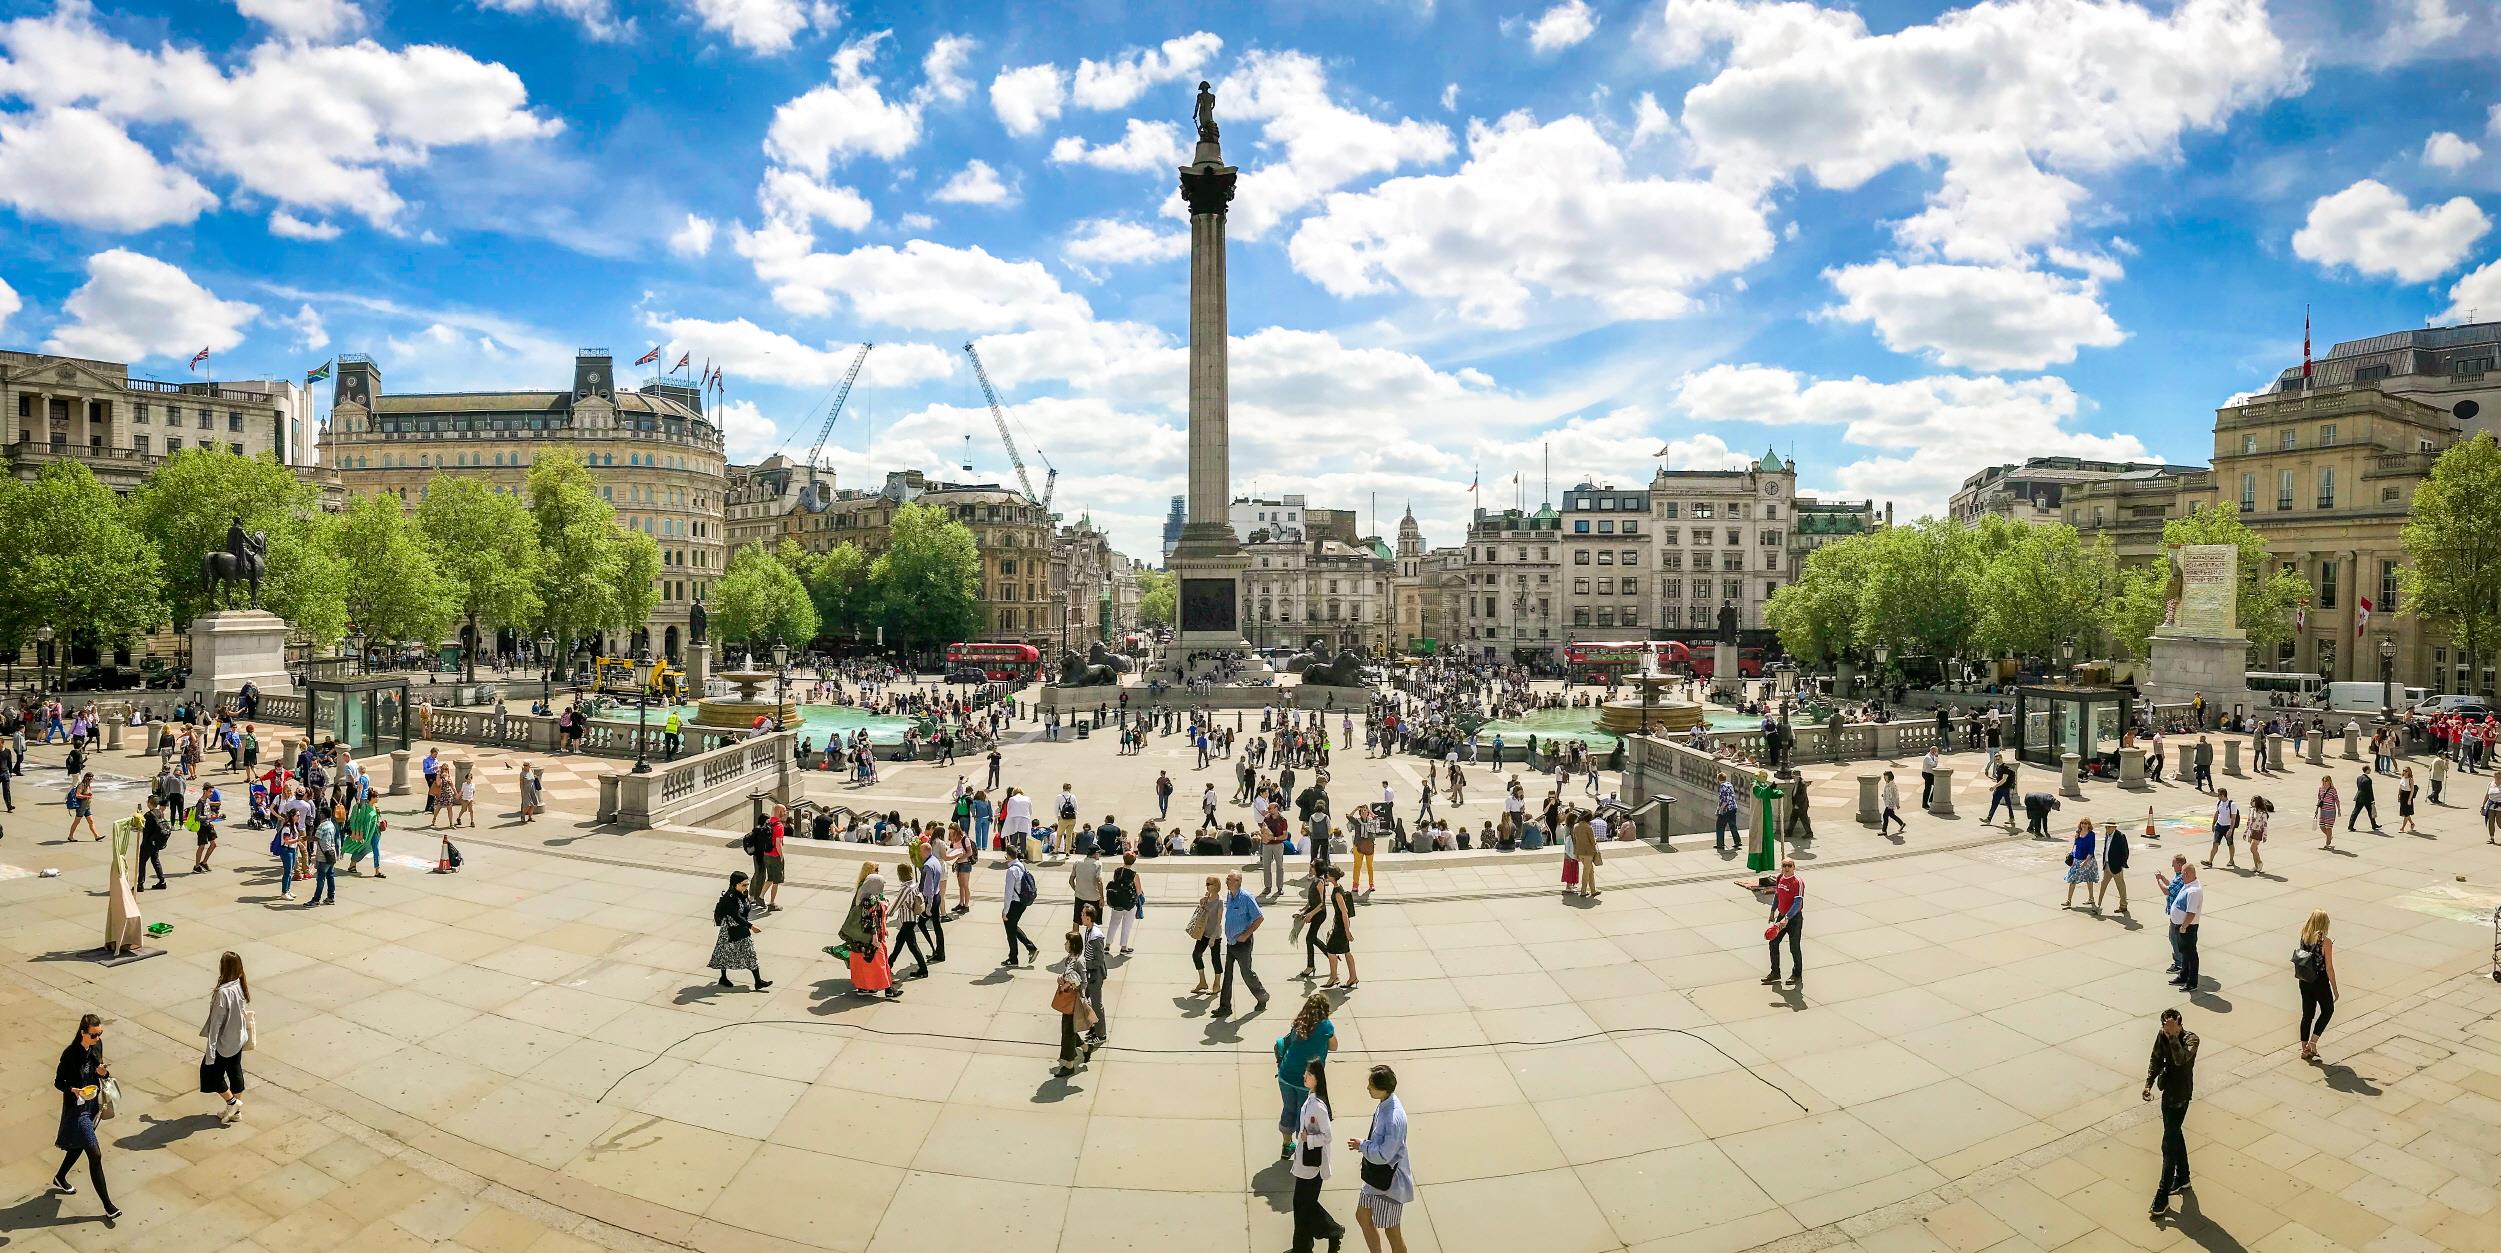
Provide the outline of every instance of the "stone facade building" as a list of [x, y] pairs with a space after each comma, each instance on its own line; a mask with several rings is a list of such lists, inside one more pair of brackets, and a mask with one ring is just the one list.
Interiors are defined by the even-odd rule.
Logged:
[[10, 473], [29, 480], [52, 460], [82, 461], [106, 485], [124, 494], [137, 486], [166, 455], [192, 447], [222, 448], [240, 455], [276, 454], [287, 462], [293, 409], [258, 384], [176, 383], [133, 377], [125, 364], [35, 353], [0, 352], [0, 415], [5, 415], [5, 450]]
[[725, 570], [728, 547], [723, 525], [726, 482], [721, 432], [703, 412], [701, 392], [692, 385], [660, 382], [620, 391], [609, 354], [587, 349], [576, 357], [572, 386], [565, 390], [386, 394], [379, 365], [363, 355], [341, 355], [336, 361], [330, 426], [321, 444], [321, 461], [351, 493], [391, 492], [415, 508], [434, 474], [448, 472], [484, 479], [502, 493], [524, 494], [529, 467], [542, 449], [561, 449], [580, 454], [602, 496], [615, 506], [619, 526], [651, 535], [663, 555], [658, 597], [647, 629], [621, 633], [601, 646], [620, 652], [643, 643], [672, 660], [682, 660], [689, 610]]
[[1409, 507], [1398, 525], [1392, 584], [1392, 646], [1399, 651], [1419, 655], [1438, 655], [1460, 647], [1469, 605], [1468, 548], [1453, 546], [1428, 550], [1418, 522]]
[[1379, 652], [1389, 648], [1393, 636], [1391, 582], [1396, 573], [1393, 559], [1371, 544], [1349, 544], [1335, 538], [1289, 538], [1261, 529], [1243, 547], [1249, 559], [1241, 593], [1250, 640], [1256, 646], [1304, 647], [1318, 639], [1333, 649], [1364, 647]]
[[2070, 456], [2031, 457], [2020, 464], [1995, 465], [1970, 475], [1949, 501], [1949, 518], [1965, 525], [1973, 525], [1984, 515], [1999, 515], [2038, 525], [2066, 517], [2065, 497], [2076, 485], [2098, 481], [2113, 475], [2144, 473], [2177, 475], [2193, 473], [2198, 467], [2149, 462], [2123, 462], [2083, 459]]
[[[1472, 517], [1466, 544], [1464, 605], [1456, 647], [1469, 654], [1505, 662], [1558, 659], [1567, 621], [1557, 580], [1562, 570], [1562, 516], [1549, 504], [1538, 509], [1476, 510]], [[1451, 651], [1454, 641], [1444, 640], [1443, 651]]]
[[[725, 539], [730, 552], [757, 542], [771, 547], [792, 530], [790, 518], [809, 479], [805, 468], [777, 452], [756, 465], [728, 467], [723, 523]], [[825, 491], [833, 492], [833, 471], [819, 470], [818, 477]]]
[[884, 485], [876, 491], [835, 491], [823, 513], [796, 508], [783, 513], [783, 535], [818, 553], [849, 542], [872, 557], [885, 548], [895, 513], [906, 503], [921, 502], [944, 510], [972, 530], [980, 557], [984, 626], [979, 641], [1031, 644], [1047, 652], [1060, 646], [1067, 603], [1065, 590], [1053, 584], [1054, 527], [1049, 514], [1017, 490], [994, 483], [955, 483], [933, 480], [918, 470], [889, 472]]
[[1649, 529], [1655, 541], [1654, 556], [1644, 562], [1656, 585], [1653, 615], [1646, 616], [1664, 637], [1693, 638], [1715, 629], [1720, 605], [1735, 606], [1741, 631], [1764, 630], [1763, 610], [1775, 590], [1795, 579], [1791, 536], [1796, 517], [1796, 467], [1768, 449], [1763, 456], [1744, 468], [1727, 470], [1657, 471], [1647, 488]]

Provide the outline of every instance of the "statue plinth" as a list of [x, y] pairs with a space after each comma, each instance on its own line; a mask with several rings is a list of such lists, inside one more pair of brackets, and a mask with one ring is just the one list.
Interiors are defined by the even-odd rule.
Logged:
[[291, 630], [284, 619], [263, 609], [218, 610], [195, 617], [188, 628], [191, 656], [189, 688], [201, 692], [239, 691], [246, 682], [254, 683], [262, 694], [285, 694], [295, 691], [286, 660], [286, 645]]

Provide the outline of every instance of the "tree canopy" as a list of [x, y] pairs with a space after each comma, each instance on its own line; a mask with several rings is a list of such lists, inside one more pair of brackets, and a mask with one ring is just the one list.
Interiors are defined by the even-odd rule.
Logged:
[[1138, 622], [1144, 626], [1172, 626], [1177, 620], [1177, 580], [1173, 572], [1147, 569], [1139, 574]]
[[354, 496], [329, 530], [329, 543], [345, 569], [344, 591], [349, 622], [371, 642], [417, 642], [432, 650], [457, 616], [457, 606], [451, 585], [438, 570], [433, 553], [414, 519], [408, 516], [396, 494]]
[[224, 550], [229, 525], [239, 517], [245, 530], [267, 532], [269, 543], [262, 607], [288, 620], [298, 632], [325, 646], [345, 635], [344, 571], [319, 535], [323, 525], [317, 491], [269, 454], [242, 456], [223, 449], [192, 448], [167, 456], [129, 497], [129, 521], [157, 548], [172, 623], [178, 630], [199, 614], [222, 606], [210, 604], [202, 567], [206, 553]]
[[[2262, 537], [2243, 521], [2238, 507], [2227, 500], [2165, 523], [2165, 545], [2232, 544], [2239, 549], [2239, 579], [2236, 603], [2236, 622], [2259, 656], [2273, 656], [2280, 645], [2292, 639], [2293, 611], [2309, 599], [2309, 584], [2298, 575], [2284, 570], [2270, 554]], [[2169, 571], [2156, 566], [2166, 587]], [[2160, 625], [2159, 606], [2151, 625]]]
[[753, 645], [780, 643], [803, 647], [818, 635], [819, 621], [817, 610], [802, 580], [779, 555], [757, 544], [736, 551], [723, 577], [713, 586], [712, 623], [725, 642]]
[[125, 505], [80, 462], [61, 460], [46, 464], [31, 483], [0, 476], [0, 569], [8, 570], [8, 594], [0, 599], [0, 639], [13, 648], [33, 638], [37, 628], [50, 625], [60, 640], [82, 637], [109, 648], [146, 633], [164, 622], [165, 608], [157, 593], [164, 582], [156, 547], [129, 522]]
[[470, 679], [475, 679], [476, 654], [484, 646], [486, 629], [503, 625], [528, 629], [538, 621], [541, 605], [536, 578], [539, 560], [537, 519], [517, 496], [498, 491], [478, 478], [439, 473], [432, 477], [417, 511], [417, 522], [461, 618], [476, 646], [465, 651]]
[[569, 656], [572, 643], [581, 635], [620, 623], [617, 589], [625, 571], [625, 556], [613, 506], [599, 495], [588, 470], [577, 454], [562, 449], [540, 448], [527, 475], [526, 495], [537, 529], [541, 557], [536, 570], [541, 627], [558, 641], [559, 656]]
[[2472, 682], [2481, 683], [2482, 666], [2501, 642], [2501, 448], [2490, 433], [2480, 433], [2444, 451], [2417, 492], [2402, 537], [2408, 560], [2399, 571], [2400, 609], [2445, 632], [2452, 643], [2465, 653]]
[[979, 636], [985, 615], [980, 600], [981, 569], [975, 539], [970, 529], [941, 509], [918, 501], [897, 509], [889, 530], [887, 547], [871, 562], [870, 581], [875, 586], [880, 617], [899, 646], [924, 649]]

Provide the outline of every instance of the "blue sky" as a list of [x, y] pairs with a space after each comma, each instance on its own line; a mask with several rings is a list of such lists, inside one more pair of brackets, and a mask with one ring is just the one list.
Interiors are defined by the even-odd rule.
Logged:
[[1487, 505], [1577, 479], [1644, 480], [1663, 446], [1677, 469], [1794, 448], [1806, 489], [1931, 511], [1976, 467], [2045, 452], [2203, 460], [2214, 407], [2298, 360], [2303, 306], [2315, 308], [2317, 344], [2501, 309], [2501, 7], [2478, 0], [2006, 0], [1973, 6], [1749, 0], [895, 6], [787, 0], [228, 0], [112, 5], [0, 0], [0, 344], [130, 359], [167, 378], [205, 345], [220, 376], [295, 375], [341, 351], [374, 355], [391, 390], [561, 386], [576, 346], [684, 352], [726, 368], [732, 453], [803, 452], [854, 343], [879, 342], [826, 456], [847, 484], [902, 466], [995, 479], [1006, 466], [959, 345], [976, 339], [1027, 441], [1061, 470], [1058, 504], [1106, 523], [1129, 552], [1151, 553], [1166, 497], [1181, 490], [1186, 277], [1174, 168], [1198, 78], [1216, 81], [1226, 157], [1245, 172], [1231, 219], [1234, 488], [1395, 515], [1411, 500], [1434, 543], [1456, 542], [1479, 472]]

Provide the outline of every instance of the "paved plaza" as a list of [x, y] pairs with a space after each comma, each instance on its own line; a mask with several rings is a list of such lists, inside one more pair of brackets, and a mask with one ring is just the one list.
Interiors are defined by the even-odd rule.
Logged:
[[[1058, 1030], [1049, 971], [1003, 970], [996, 869], [977, 875], [974, 910], [947, 923], [948, 960], [894, 1003], [851, 996], [844, 966], [827, 955], [863, 848], [793, 843], [791, 883], [757, 939], [769, 992], [715, 988], [709, 907], [740, 856], [723, 830], [616, 831], [591, 821], [595, 783], [554, 790], [542, 825], [516, 825], [508, 760], [482, 756], [481, 830], [462, 833], [465, 871], [438, 877], [412, 798], [392, 798], [388, 879], [344, 876], [335, 909], [279, 904], [265, 836], [233, 826], [211, 874], [192, 876], [178, 841], [171, 891], [140, 896], [168, 955], [110, 969], [92, 961], [104, 917], [102, 844], [64, 844], [58, 751], [38, 749], [0, 849], [0, 1246], [9, 1250], [462, 1249], [1278, 1250], [1290, 1242], [1271, 1047], [1308, 985], [1276, 904], [1256, 964], [1276, 998], [1264, 1013], [1214, 1021], [1191, 987], [1186, 902], [1219, 858], [1154, 862], [1135, 955], [1116, 960], [1106, 994], [1112, 1043], [1071, 1080], [1050, 1077]], [[2064, 846], [1981, 825], [1986, 788], [1960, 756], [1955, 819], [1916, 814], [1898, 840], [1852, 822], [1856, 767], [1814, 767], [1818, 840], [1795, 849], [1810, 899], [1803, 988], [1762, 987], [1764, 906], [1704, 834], [1609, 850], [1599, 901], [1565, 900], [1555, 851], [1382, 857], [1382, 890], [1355, 920], [1362, 987], [1336, 997], [1333, 1078], [1341, 1137], [1370, 1117], [1359, 1076], [1377, 1061], [1398, 1068], [1420, 1194], [1404, 1227], [1414, 1250], [1706, 1250], [2501, 1249], [2501, 988], [2489, 975], [2501, 851], [2485, 844], [2466, 778], [2413, 836], [2354, 834], [2323, 853], [2303, 816], [2318, 772], [2225, 783], [2280, 803], [2266, 874], [2210, 872], [2204, 986], [2186, 998], [2168, 988], [2154, 871], [2194, 835], [2176, 819], [2205, 803], [2186, 785], [2137, 794], [2094, 783], [2055, 818], [2163, 816], [2167, 836], [2135, 847], [2131, 918], [2060, 909]], [[127, 1110], [103, 1134], [120, 1221], [104, 1225], [91, 1196], [46, 1196], [58, 1100], [47, 1078], [79, 1012], [103, 1012]], [[1088, 816], [1150, 817], [1156, 770], [1180, 780], [1174, 811], [1194, 816], [1201, 775], [1178, 738], [1120, 758], [1110, 736], [1043, 745], [1018, 723], [1006, 781], [1046, 796], [1073, 781]], [[2159, 1010], [2178, 1005], [2204, 1042], [2188, 1133], [2195, 1183], [2165, 1222], [2148, 1222], [2160, 1122], [2138, 1096]], [[260, 1029], [243, 1121], [220, 1128], [214, 1098], [196, 1094], [198, 1033], [222, 949], [247, 959]], [[2343, 996], [2319, 1066], [2295, 1056], [2293, 935], [2313, 907], [2332, 913]], [[874, 789], [810, 775], [812, 795], [934, 816], [959, 769], [891, 762]], [[1386, 776], [1411, 805], [1419, 761], [1338, 753], [1335, 787], [1369, 798]], [[1047, 865], [1027, 930], [1048, 943], [1066, 914], [1066, 875]], [[1455, 820], [1492, 817], [1499, 795], [1481, 767]], [[1343, 1154], [1326, 1202], [1352, 1228], [1355, 1173]], [[107, 753], [101, 771], [144, 778], [149, 760]], [[103, 821], [122, 815], [135, 790], [100, 795]]]

